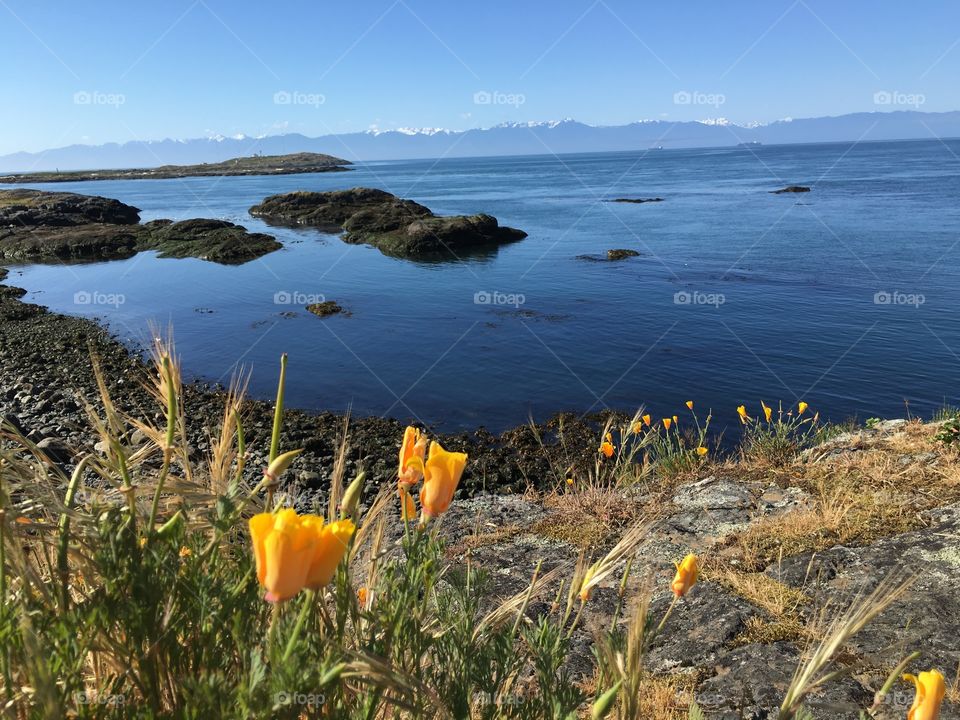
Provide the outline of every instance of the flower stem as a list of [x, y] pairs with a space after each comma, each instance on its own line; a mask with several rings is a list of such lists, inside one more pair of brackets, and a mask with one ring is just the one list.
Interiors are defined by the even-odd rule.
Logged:
[[149, 518], [148, 529], [149, 534], [153, 532], [161, 496], [171, 463], [176, 430], [176, 424], [178, 411], [176, 389], [173, 381], [171, 361], [169, 355], [164, 355], [161, 361], [161, 369], [167, 392], [167, 428], [163, 453], [163, 462], [154, 495]]
[[304, 625], [309, 610], [314, 601], [314, 597], [316, 593], [312, 590], [308, 590], [305, 595], [301, 603], [301, 608], [296, 623], [288, 641], [282, 658], [282, 662], [286, 662], [292, 653]]

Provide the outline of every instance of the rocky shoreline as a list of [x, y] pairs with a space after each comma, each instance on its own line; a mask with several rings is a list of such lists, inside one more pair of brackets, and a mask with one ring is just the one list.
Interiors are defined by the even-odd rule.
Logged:
[[[153, 421], [159, 418], [160, 409], [142, 385], [149, 371], [138, 348], [129, 348], [92, 320], [53, 313], [40, 306], [22, 302], [23, 289], [0, 284], [0, 414], [33, 441], [66, 456], [75, 451], [92, 450], [96, 442], [87, 424], [84, 404], [98, 405], [96, 385], [90, 362], [91, 353], [99, 359], [112, 397], [121, 410]], [[553, 455], [562, 451], [553, 438], [560, 421], [564, 422], [565, 453], [578, 445], [585, 468], [593, 459], [598, 415], [582, 418], [571, 414], [557, 417], [538, 427], [546, 446], [542, 449], [533, 430], [525, 425], [495, 436], [481, 427], [471, 432], [437, 436], [449, 449], [468, 452], [472, 459], [461, 488], [464, 496], [480, 492], [521, 493], [531, 487], [544, 488], [556, 482], [550, 470]], [[323, 499], [344, 424], [344, 416], [326, 411], [316, 414], [288, 409], [285, 418], [283, 447], [305, 449], [288, 474], [290, 493]], [[371, 478], [371, 491], [395, 479], [396, 454], [404, 425], [399, 419], [354, 417], [350, 419], [348, 474], [364, 469]], [[208, 434], [220, 425], [225, 397], [223, 388], [195, 382], [185, 387], [186, 409], [192, 421], [190, 441], [199, 461], [209, 448]], [[246, 404], [250, 478], [255, 478], [265, 465], [272, 422], [272, 402], [250, 400]], [[1, 284], [9, 272], [0, 267]]]
[[193, 257], [223, 264], [238, 264], [252, 260], [283, 247], [273, 236], [262, 233], [250, 233], [245, 228], [223, 220], [193, 219], [176, 222], [162, 219], [140, 224], [139, 209], [116, 200], [104, 197], [26, 189], [0, 190], [0, 261], [31, 262], [95, 261], [127, 258], [146, 250], [157, 250], [161, 257]]

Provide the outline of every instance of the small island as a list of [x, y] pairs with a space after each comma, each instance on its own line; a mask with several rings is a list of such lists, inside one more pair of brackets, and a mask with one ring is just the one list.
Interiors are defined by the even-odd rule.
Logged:
[[196, 177], [279, 175], [347, 171], [351, 161], [320, 153], [301, 152], [292, 154], [267, 156], [263, 155], [235, 158], [216, 163], [204, 163], [193, 165], [165, 165], [153, 168], [140, 168], [42, 172], [4, 175], [0, 177], [0, 183], [15, 184], [111, 180], [164, 179]]
[[387, 255], [407, 258], [454, 255], [480, 248], [491, 247], [523, 239], [528, 234], [515, 228], [500, 226], [496, 218], [486, 214], [463, 216], [436, 216], [430, 209], [411, 200], [403, 199], [382, 190], [369, 188], [354, 188], [346, 190], [327, 192], [312, 192], [300, 191], [271, 196], [249, 210], [252, 215], [279, 226], [311, 226], [331, 232], [345, 231], [342, 238], [346, 243], [372, 245]]

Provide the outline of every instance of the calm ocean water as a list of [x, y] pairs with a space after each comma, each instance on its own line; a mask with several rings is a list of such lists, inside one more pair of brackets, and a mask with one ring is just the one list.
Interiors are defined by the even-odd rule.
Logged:
[[[415, 418], [449, 431], [483, 425], [496, 430], [564, 410], [634, 409], [644, 403], [657, 417], [678, 413], [688, 398], [713, 411], [719, 426], [736, 423], [735, 405], [805, 400], [830, 419], [904, 416], [907, 401], [912, 412], [925, 415], [957, 399], [960, 374], [960, 141], [840, 144], [510, 158], [371, 163], [348, 173], [270, 177], [78, 183], [37, 186], [114, 197], [143, 209], [142, 219], [219, 217], [278, 236], [285, 249], [237, 268], [193, 260], [158, 260], [151, 252], [123, 261], [84, 265], [16, 267], [9, 281], [29, 289], [28, 299], [60, 312], [98, 318], [127, 342], [144, 342], [149, 321], [173, 324], [185, 371], [190, 377], [226, 383], [239, 363], [253, 370], [252, 394], [272, 396], [280, 352], [290, 354], [288, 403], [296, 407]], [[425, 204], [439, 214], [487, 212], [530, 233], [527, 239], [485, 255], [429, 264], [389, 258], [368, 247], [347, 245], [332, 234], [269, 228], [246, 212], [266, 195], [299, 189], [328, 190], [361, 185], [378, 187]], [[320, 320], [302, 310], [311, 295], [337, 300], [351, 315]], [[642, 255], [617, 264], [578, 260], [577, 256], [630, 247]], [[637, 205], [602, 202], [619, 196], [665, 198], [665, 202]], [[767, 192], [788, 184], [811, 185], [811, 193], [774, 195]], [[122, 299], [120, 304], [82, 304], [86, 293], [99, 300]]]

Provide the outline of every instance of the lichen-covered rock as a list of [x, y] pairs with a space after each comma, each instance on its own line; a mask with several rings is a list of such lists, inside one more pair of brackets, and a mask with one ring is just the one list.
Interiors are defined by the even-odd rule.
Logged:
[[[695, 586], [675, 608], [661, 634], [656, 640], [647, 660], [648, 668], [655, 672], [662, 672], [709, 667], [729, 651], [729, 647], [744, 630], [749, 619], [759, 615], [759, 610], [746, 601], [733, 595], [713, 582], [706, 581]], [[674, 596], [668, 592], [660, 595], [651, 605], [651, 616], [659, 621]]]
[[[775, 642], [768, 644], [751, 644], [734, 649], [722, 657], [713, 668], [715, 675], [700, 684], [695, 693], [695, 699], [708, 718], [720, 720], [774, 720], [802, 655], [793, 643]], [[855, 681], [848, 678], [830, 682], [811, 695], [805, 706], [817, 720], [858, 720], [859, 710], [872, 702], [873, 696]]]
[[783, 582], [802, 588], [815, 600], [808, 612], [815, 613], [827, 603], [835, 608], [851, 601], [854, 595], [872, 591], [881, 580], [898, 570], [906, 569], [917, 577], [905, 596], [889, 607], [850, 643], [851, 650], [865, 656], [873, 663], [883, 667], [890, 664], [892, 642], [900, 647], [923, 652], [916, 667], [937, 667], [948, 677], [960, 664], [960, 594], [960, 504], [929, 513], [930, 527], [883, 539], [867, 547], [857, 548], [838, 546], [814, 555], [806, 554], [787, 559], [768, 571]]

